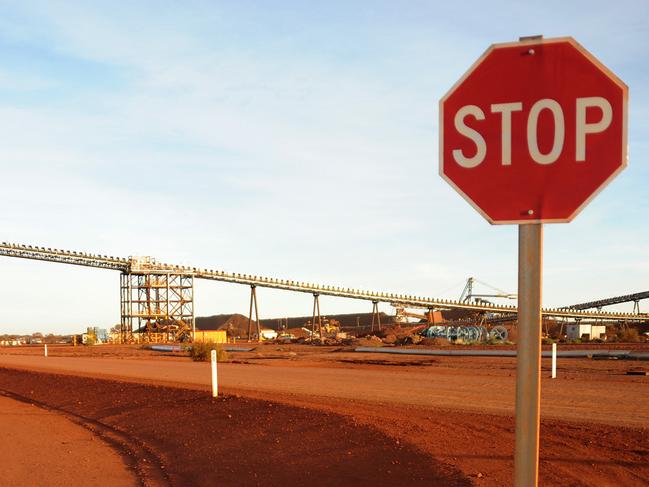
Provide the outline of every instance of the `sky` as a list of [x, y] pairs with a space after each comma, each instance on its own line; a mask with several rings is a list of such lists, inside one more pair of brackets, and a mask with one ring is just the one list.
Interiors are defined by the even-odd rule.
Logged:
[[[517, 227], [490, 225], [438, 175], [438, 101], [491, 43], [514, 41], [523, 35], [572, 36], [621, 78], [630, 88], [629, 165], [572, 223], [545, 225], [543, 303], [551, 307], [646, 290], [649, 285], [649, 192], [649, 3], [643, 1], [341, 2], [241, 1], [76, 2], [0, 1], [0, 240], [120, 256], [149, 255], [162, 261], [242, 273], [389, 292], [457, 299], [470, 275], [507, 292], [517, 292]], [[110, 327], [119, 321], [119, 273], [2, 257], [0, 263], [0, 333], [71, 333], [91, 326]], [[196, 286], [196, 314], [248, 313], [248, 287], [200, 281]], [[310, 314], [313, 301], [310, 295], [258, 289], [261, 318]], [[368, 302], [322, 297], [322, 314], [372, 311]]]

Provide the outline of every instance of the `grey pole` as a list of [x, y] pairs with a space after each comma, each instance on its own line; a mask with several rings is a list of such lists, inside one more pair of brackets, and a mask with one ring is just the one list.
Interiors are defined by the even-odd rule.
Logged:
[[534, 487], [538, 485], [539, 421], [540, 415], [541, 318], [542, 260], [542, 243], [543, 231], [542, 224], [521, 224], [519, 228], [518, 309], [516, 400], [515, 419], [516, 423], [514, 469], [514, 486], [519, 487]]

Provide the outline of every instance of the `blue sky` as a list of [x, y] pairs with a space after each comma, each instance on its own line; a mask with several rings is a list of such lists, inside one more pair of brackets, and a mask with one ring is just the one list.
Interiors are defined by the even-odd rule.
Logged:
[[[649, 272], [648, 196], [645, 183], [649, 180], [649, 4], [645, 2], [272, 2], [0, 2], [0, 188], [2, 240], [120, 255], [151, 255], [163, 261], [314, 282], [449, 298], [458, 296], [469, 275], [514, 293], [516, 289], [516, 227], [490, 225], [437, 176], [437, 102], [491, 43], [516, 40], [520, 35], [573, 36], [630, 86], [629, 167], [569, 225], [546, 225], [544, 264], [544, 304], [554, 306], [647, 289]], [[0, 260], [0, 332], [46, 331], [70, 332], [88, 325], [110, 326], [120, 320], [117, 273], [5, 259]], [[248, 288], [200, 282], [196, 298], [198, 315], [247, 311]], [[261, 289], [258, 294], [263, 318], [310, 313], [311, 297]], [[372, 310], [366, 303], [323, 297], [322, 313]]]

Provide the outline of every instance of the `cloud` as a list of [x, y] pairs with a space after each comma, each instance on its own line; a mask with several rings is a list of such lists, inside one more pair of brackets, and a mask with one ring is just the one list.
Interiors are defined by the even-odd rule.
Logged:
[[[472, 275], [512, 292], [516, 285], [516, 228], [491, 227], [437, 176], [437, 101], [491, 42], [515, 39], [510, 20], [526, 32], [558, 32], [574, 26], [576, 37], [604, 59], [622, 67], [624, 78], [639, 94], [632, 109], [632, 153], [638, 162], [649, 154], [640, 125], [648, 104], [639, 82], [648, 72], [630, 61], [646, 54], [640, 15], [623, 17], [599, 4], [576, 23], [541, 6], [531, 7], [504, 3], [487, 12], [477, 2], [474, 9], [414, 2], [398, 8], [389, 3], [360, 6], [286, 4], [271, 10], [257, 3], [107, 4], [80, 2], [37, 2], [0, 6], [0, 48], [12, 53], [0, 72], [0, 86], [8, 93], [0, 97], [1, 193], [3, 239], [122, 255], [151, 254], [160, 260], [332, 284], [426, 295]], [[574, 291], [601, 296], [603, 271], [633, 276], [625, 287], [643, 287], [641, 259], [649, 231], [632, 222], [642, 220], [647, 203], [641, 176], [647, 171], [636, 163], [572, 224], [547, 231], [548, 304], [561, 305]], [[54, 266], [39, 267], [0, 260], [2, 273], [24, 279], [28, 273], [52, 284], [39, 297], [43, 304], [75, 317], [70, 324], [56, 317], [31, 317], [11, 306], [0, 325], [27, 329], [41, 323], [68, 330], [88, 322], [112, 325], [117, 312], [89, 296], [70, 309], [69, 290], [106, 290], [116, 280], [99, 272], [80, 274]], [[248, 290], [203, 283], [198, 288], [199, 314], [245, 310]], [[302, 313], [308, 297], [267, 292], [263, 310], [271, 315]], [[330, 309], [348, 310], [365, 304], [331, 299]], [[607, 251], [609, 230], [629, 246]], [[609, 20], [616, 35], [603, 38], [601, 24]], [[15, 297], [23, 291], [4, 281], [0, 288]]]

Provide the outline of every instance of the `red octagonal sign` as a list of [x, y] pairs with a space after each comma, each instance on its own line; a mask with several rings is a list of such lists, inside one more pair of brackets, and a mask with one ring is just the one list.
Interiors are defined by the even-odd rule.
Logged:
[[440, 102], [440, 174], [491, 223], [521, 223], [568, 222], [610, 181], [627, 165], [627, 86], [572, 38], [554, 39], [539, 39], [491, 46]]

